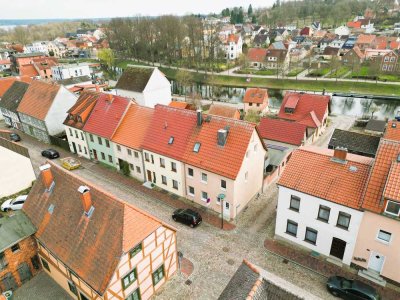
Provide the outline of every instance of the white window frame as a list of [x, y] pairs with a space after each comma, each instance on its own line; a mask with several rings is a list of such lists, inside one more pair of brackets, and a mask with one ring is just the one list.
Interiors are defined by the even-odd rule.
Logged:
[[[208, 193], [203, 191], [201, 193], [201, 200], [205, 202], [207, 201], [208, 197]], [[203, 195], [205, 192], [207, 196], [207, 198], [204, 198]]]
[[[195, 188], [191, 186], [188, 186], [188, 195], [194, 197], [195, 195]], [[192, 193], [190, 192], [190, 188], [194, 188], [193, 189], [194, 192]]]
[[[390, 244], [390, 243], [392, 240], [392, 236], [393, 234], [385, 230], [380, 229], [377, 231], [376, 240], [378, 241], [385, 244]], [[390, 235], [390, 237], [388, 241], [385, 240], [379, 237], [379, 235], [382, 231], [386, 233], [389, 233]]]
[[[208, 180], [208, 175], [206, 173], [202, 172], [201, 175], [201, 182], [207, 184]], [[205, 176], [205, 180], [204, 181], [203, 176]]]
[[400, 206], [400, 204], [394, 201], [392, 201], [388, 200], [385, 207], [385, 213], [389, 214], [390, 215], [398, 217], [400, 215], [400, 211], [399, 209], [399, 214], [395, 215], [397, 214], [392, 213], [387, 211], [387, 207], [389, 203], [389, 202], [393, 202], [399, 204]]

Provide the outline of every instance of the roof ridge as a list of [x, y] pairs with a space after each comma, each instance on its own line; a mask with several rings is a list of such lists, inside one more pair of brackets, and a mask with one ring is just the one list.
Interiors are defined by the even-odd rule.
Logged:
[[[294, 151], [302, 151], [328, 157], [332, 157], [330, 154], [326, 153], [320, 152], [320, 150], [329, 151], [334, 151], [334, 149], [327, 149], [320, 147], [313, 146], [307, 145], [303, 145], [305, 146], [301, 146]], [[364, 165], [368, 165], [371, 166], [371, 163], [369, 163], [358, 161], [353, 159], [349, 159], [348, 155], [350, 154], [352, 156], [358, 156], [366, 159], [367, 161], [368, 157], [364, 157], [360, 155], [349, 153], [348, 152], [346, 159], [348, 161], [353, 162], [351, 163], [356, 163]], [[370, 161], [370, 162], [375, 160], [371, 158]]]

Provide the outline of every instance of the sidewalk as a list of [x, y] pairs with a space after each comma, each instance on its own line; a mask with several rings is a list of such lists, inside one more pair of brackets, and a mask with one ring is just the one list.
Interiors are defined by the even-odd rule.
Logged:
[[337, 275], [352, 279], [356, 279], [374, 287], [385, 300], [393, 300], [400, 299], [400, 293], [393, 289], [387, 286], [384, 288], [356, 275], [356, 270], [346, 266], [340, 267], [326, 261], [323, 257], [313, 256], [311, 254], [311, 250], [307, 251], [299, 248], [293, 245], [272, 239], [266, 239], [264, 243], [265, 248], [274, 254], [281, 256], [290, 261], [292, 261], [303, 267], [310, 269], [318, 273], [322, 276], [328, 277], [330, 276]]

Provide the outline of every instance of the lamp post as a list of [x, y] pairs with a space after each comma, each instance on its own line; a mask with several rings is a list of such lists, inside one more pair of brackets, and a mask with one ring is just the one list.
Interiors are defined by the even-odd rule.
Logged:
[[223, 229], [224, 220], [223, 209], [223, 204], [225, 203], [223, 203], [225, 196], [225, 194], [221, 194], [223, 193], [220, 194], [216, 197], [219, 199], [221, 206], [221, 229]]

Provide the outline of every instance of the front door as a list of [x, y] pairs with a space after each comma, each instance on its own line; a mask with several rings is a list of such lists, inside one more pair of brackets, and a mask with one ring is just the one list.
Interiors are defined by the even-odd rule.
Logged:
[[346, 246], [346, 242], [340, 239], [334, 237], [332, 240], [331, 248], [330, 251], [330, 255], [331, 255], [338, 258], [342, 260], [343, 258]]
[[93, 156], [96, 161], [98, 159], [97, 154], [97, 152], [94, 148], [93, 151]]
[[151, 171], [147, 170], [147, 180], [151, 182], [152, 180], [152, 175]]
[[383, 265], [385, 257], [376, 252], [374, 252], [372, 251], [369, 261], [369, 263], [368, 268], [377, 272], [380, 273], [383, 267]]
[[72, 142], [73, 150], [74, 153], [77, 153], [77, 150], [75, 142]]
[[18, 271], [21, 282], [24, 283], [29, 280], [32, 276], [31, 272], [27, 263], [25, 261], [23, 264], [22, 262], [18, 268]]
[[230, 203], [226, 201], [224, 201], [223, 206], [224, 204], [224, 209], [223, 214], [224, 212], [224, 218], [226, 219], [230, 219]]

